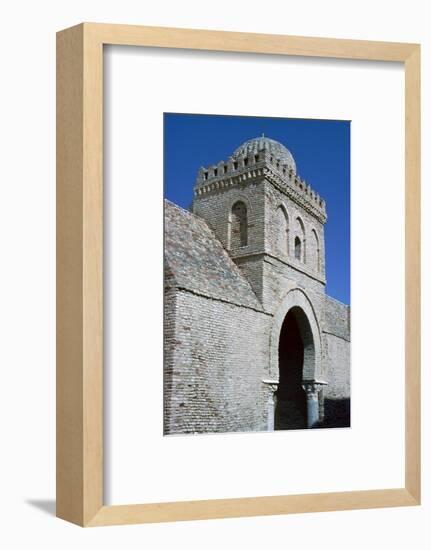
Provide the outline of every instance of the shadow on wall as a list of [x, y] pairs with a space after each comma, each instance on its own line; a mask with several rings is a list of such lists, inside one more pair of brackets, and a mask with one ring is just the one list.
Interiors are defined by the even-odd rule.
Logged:
[[324, 421], [315, 426], [317, 428], [333, 428], [350, 427], [350, 399], [332, 399], [326, 398], [324, 402]]
[[56, 515], [56, 501], [53, 499], [27, 499], [26, 502], [27, 504], [36, 508], [49, 515], [54, 516]]

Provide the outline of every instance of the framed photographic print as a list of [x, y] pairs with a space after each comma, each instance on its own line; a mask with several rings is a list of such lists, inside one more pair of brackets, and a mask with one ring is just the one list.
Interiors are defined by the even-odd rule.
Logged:
[[420, 79], [419, 45], [85, 23], [57, 33], [57, 516], [83, 526], [169, 521], [414, 505], [420, 503]]

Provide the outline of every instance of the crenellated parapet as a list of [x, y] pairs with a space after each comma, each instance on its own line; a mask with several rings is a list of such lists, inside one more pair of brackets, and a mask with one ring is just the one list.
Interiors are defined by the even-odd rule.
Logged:
[[257, 182], [265, 179], [316, 218], [322, 223], [326, 223], [326, 205], [324, 200], [302, 179], [297, 175], [295, 165], [283, 156], [279, 157], [266, 147], [258, 151], [252, 150], [236, 153], [226, 161], [221, 161], [215, 165], [211, 165], [206, 168], [200, 167], [194, 188], [194, 197], [200, 197], [256, 180]]

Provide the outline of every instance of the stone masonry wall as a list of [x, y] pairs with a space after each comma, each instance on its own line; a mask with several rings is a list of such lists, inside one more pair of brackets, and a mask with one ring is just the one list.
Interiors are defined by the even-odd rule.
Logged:
[[[193, 213], [204, 219], [224, 246], [229, 251], [231, 256], [239, 254], [251, 254], [262, 251], [264, 244], [264, 188], [261, 178], [226, 189], [217, 190], [202, 196], [195, 197], [193, 204]], [[236, 249], [231, 249], [229, 241], [229, 226], [232, 207], [238, 200], [244, 202], [247, 208], [248, 238], [247, 246]]]
[[299, 288], [305, 291], [308, 297], [313, 304], [317, 319], [321, 318], [323, 314], [325, 306], [325, 286], [320, 280], [312, 278], [305, 273], [275, 258], [266, 255], [263, 265], [263, 294], [262, 301], [265, 311], [275, 313], [286, 293], [293, 288]]
[[[195, 198], [193, 204], [193, 213], [206, 221], [229, 254], [240, 265], [241, 258], [251, 258], [262, 251], [264, 247], [264, 186], [262, 180], [258, 179], [223, 190], [217, 190]], [[242, 247], [232, 247], [230, 236], [232, 206], [238, 201], [244, 202], [247, 208], [247, 245]], [[256, 266], [246, 272], [246, 276], [258, 298], [261, 298], [262, 285], [261, 268]]]
[[348, 420], [350, 415], [350, 307], [326, 295], [325, 317], [322, 326], [322, 337], [324, 353], [324, 367], [326, 380], [328, 384], [324, 391], [325, 407], [325, 420], [328, 425], [335, 426], [349, 426]]
[[165, 403], [164, 418], [164, 434], [207, 432], [256, 431], [266, 430], [268, 390], [261, 381], [265, 376], [268, 359], [268, 339], [272, 317], [251, 309], [200, 296], [188, 291], [170, 289], [167, 294], [165, 313], [165, 361], [164, 394]]
[[325, 390], [325, 397], [337, 399], [344, 399], [350, 397], [350, 307], [326, 295], [325, 306], [325, 315], [322, 324], [322, 332], [324, 343], [324, 358], [325, 366], [324, 370], [327, 376], [328, 386]]
[[350, 342], [350, 307], [329, 296], [326, 296], [325, 311], [325, 317], [323, 321], [323, 331], [339, 337]]
[[[323, 225], [320, 221], [273, 186], [269, 182], [265, 182], [265, 248], [266, 252], [308, 273], [313, 277], [325, 282], [324, 241], [324, 234]], [[280, 241], [279, 232], [285, 228], [280, 227], [280, 217], [279, 213], [280, 207], [284, 212], [287, 219], [288, 239], [288, 244], [282, 251], [278, 245]], [[296, 260], [294, 240], [298, 235], [301, 239], [305, 238], [305, 261]], [[303, 222], [305, 232], [305, 236], [301, 230], [298, 218]]]

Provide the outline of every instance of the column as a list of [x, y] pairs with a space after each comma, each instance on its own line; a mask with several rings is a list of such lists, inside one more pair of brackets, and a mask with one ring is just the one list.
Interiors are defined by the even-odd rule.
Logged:
[[275, 409], [277, 400], [276, 393], [278, 386], [279, 380], [261, 380], [265, 385], [269, 386], [270, 391], [268, 396], [267, 409], [267, 431], [274, 431], [275, 415]]
[[274, 431], [275, 415], [276, 399], [275, 391], [271, 391], [268, 400], [267, 412], [268, 416], [267, 423], [267, 430], [270, 431]]
[[307, 410], [307, 428], [313, 428], [318, 424], [321, 419], [319, 413], [319, 392], [326, 383], [326, 382], [314, 380], [307, 381], [303, 381], [303, 388], [306, 392]]

